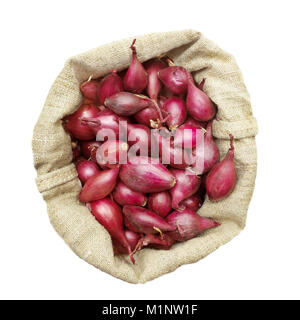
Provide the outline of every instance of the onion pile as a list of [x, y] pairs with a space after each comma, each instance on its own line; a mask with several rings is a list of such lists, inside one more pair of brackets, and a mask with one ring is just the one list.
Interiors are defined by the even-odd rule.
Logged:
[[114, 254], [128, 254], [132, 262], [136, 263], [132, 254], [146, 247], [161, 250], [169, 250], [174, 243], [188, 240], [199, 235], [202, 231], [219, 226], [219, 222], [201, 216], [196, 213], [202, 205], [207, 193], [207, 201], [220, 201], [229, 195], [234, 189], [237, 178], [234, 162], [234, 137], [230, 134], [230, 147], [224, 159], [220, 161], [219, 151], [212, 134], [212, 123], [217, 111], [216, 106], [203, 90], [205, 79], [197, 85], [192, 75], [182, 66], [176, 66], [169, 57], [157, 58], [141, 63], [138, 58], [134, 40], [130, 47], [132, 59], [128, 69], [119, 71], [113, 70], [101, 79], [90, 78], [83, 82], [79, 88], [83, 96], [83, 102], [75, 112], [62, 119], [65, 130], [70, 134], [72, 141], [73, 158], [82, 186], [79, 198], [89, 209], [96, 219], [111, 234]]

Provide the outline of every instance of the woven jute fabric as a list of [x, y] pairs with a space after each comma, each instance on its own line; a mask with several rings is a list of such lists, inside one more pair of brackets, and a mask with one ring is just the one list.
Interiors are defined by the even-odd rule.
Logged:
[[78, 201], [78, 194], [82, 188], [72, 161], [71, 138], [63, 129], [61, 119], [76, 110], [82, 101], [79, 85], [91, 75], [96, 78], [106, 75], [112, 69], [122, 70], [130, 65], [131, 57], [130, 47], [133, 38], [113, 42], [73, 57], [68, 60], [52, 86], [34, 130], [33, 141], [34, 164], [37, 171], [37, 186], [47, 204], [50, 221], [57, 232], [78, 256], [101, 270], [130, 283], [143, 283], [173, 271], [181, 265], [196, 262], [236, 236], [245, 226], [248, 206], [254, 189], [257, 159], [256, 154], [255, 136], [257, 132], [257, 123], [252, 114], [249, 96], [240, 71], [233, 57], [195, 30], [186, 30], [164, 33], [154, 33], [137, 37], [136, 45], [139, 58], [142, 62], [165, 53], [174, 60], [175, 64], [183, 66], [194, 75], [197, 83], [206, 78], [204, 90], [218, 106], [217, 117], [213, 124], [213, 133], [223, 159], [229, 147], [229, 132], [235, 136], [235, 162], [238, 179], [234, 192], [223, 201], [212, 203], [207, 199], [199, 212], [203, 217], [211, 217], [222, 223], [220, 227], [206, 231], [194, 239], [176, 244], [169, 250], [144, 249], [135, 254], [136, 265], [132, 264], [127, 256], [114, 256], [110, 236], [103, 226], [97, 222], [86, 206]]

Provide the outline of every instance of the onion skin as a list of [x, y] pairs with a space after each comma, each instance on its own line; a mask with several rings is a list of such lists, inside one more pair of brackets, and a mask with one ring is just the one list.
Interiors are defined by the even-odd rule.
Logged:
[[[129, 244], [132, 251], [134, 251], [141, 237], [141, 234], [134, 232], [130, 230], [125, 230], [124, 233], [127, 240]], [[113, 238], [112, 240], [114, 249], [114, 253], [117, 255], [122, 254], [127, 254], [128, 252], [126, 248], [121, 245], [118, 241]]]
[[127, 205], [123, 207], [123, 213], [127, 218], [132, 226], [142, 233], [151, 234], [159, 233], [163, 232], [172, 231], [176, 229], [176, 227], [168, 225], [165, 220], [153, 212], [147, 209], [141, 207], [135, 206], [131, 206]]
[[133, 190], [145, 193], [165, 191], [171, 189], [175, 185], [176, 181], [175, 177], [160, 163], [155, 162], [153, 159], [146, 157], [131, 157], [127, 164], [122, 164], [119, 175], [121, 181]]
[[96, 153], [98, 149], [101, 145], [101, 143], [97, 141], [93, 140], [89, 141], [81, 141], [80, 144], [81, 151], [84, 157], [92, 161], [96, 162]]
[[158, 127], [158, 126], [159, 125], [155, 126], [156, 122], [157, 124], [160, 122], [160, 118], [159, 114], [155, 108], [153, 107], [147, 107], [140, 111], [135, 114], [134, 117], [135, 121], [140, 124], [144, 125], [151, 128]]
[[127, 142], [129, 146], [134, 146], [134, 147], [130, 149], [131, 153], [135, 152], [135, 155], [140, 154], [138, 155], [148, 156], [149, 151], [151, 148], [151, 133], [150, 129], [146, 126], [141, 124], [128, 124], [127, 127]]
[[188, 117], [185, 122], [186, 125], [190, 125], [197, 128], [202, 129], [200, 128], [206, 129], [207, 123], [208, 122], [201, 122], [196, 120], [191, 117]]
[[113, 169], [101, 171], [95, 175], [89, 178], [85, 183], [79, 195], [79, 200], [82, 202], [89, 202], [105, 198], [115, 187], [118, 175], [118, 168]]
[[218, 148], [213, 139], [212, 132], [212, 121], [208, 123], [204, 137], [204, 144], [203, 149], [201, 148], [197, 148], [193, 150], [193, 156], [194, 158], [192, 168], [195, 173], [200, 174], [206, 173], [218, 163], [220, 156]]
[[182, 202], [184, 200], [195, 194], [198, 190], [200, 186], [201, 182], [201, 178], [194, 174], [186, 170], [174, 169], [170, 169], [170, 171], [175, 177], [177, 182], [174, 187], [170, 190], [170, 192], [172, 199], [172, 208], [176, 210], [184, 210], [185, 208]]
[[185, 207], [185, 208], [196, 212], [197, 211], [200, 209], [203, 203], [203, 202], [200, 195], [196, 194], [194, 194], [194, 195], [182, 201], [181, 205]]
[[136, 233], [139, 233], [139, 229], [138, 231], [129, 221], [128, 219], [124, 214], [123, 217], [124, 223], [126, 227], [127, 228], [132, 231]]
[[98, 148], [96, 155], [96, 160], [99, 165], [103, 168], [112, 168], [119, 167], [119, 163], [126, 163], [127, 159], [127, 152], [129, 147], [127, 143], [123, 141], [117, 140], [109, 140], [105, 142]]
[[100, 171], [98, 167], [94, 162], [86, 160], [82, 161], [81, 161], [76, 165], [77, 173], [78, 171], [78, 176], [80, 180], [82, 183], [83, 184], [91, 177], [98, 173]]
[[152, 105], [152, 102], [148, 97], [134, 94], [129, 92], [120, 92], [115, 94], [108, 98], [106, 98], [104, 103], [107, 108], [108, 108], [115, 113], [121, 116], [130, 116], [135, 114], [141, 110]]
[[162, 61], [158, 59], [152, 59], [144, 63], [145, 69], [148, 75], [148, 79], [147, 92], [148, 96], [152, 99], [157, 100], [158, 95], [162, 87], [162, 84], [158, 77], [158, 72], [162, 69], [166, 68], [166, 64]]
[[113, 197], [116, 202], [120, 205], [122, 206], [127, 205], [141, 206], [145, 206], [147, 202], [147, 198], [145, 194], [137, 191], [135, 191], [126, 186], [122, 181], [118, 182], [113, 192]]
[[174, 146], [176, 147], [189, 148], [187, 149], [193, 148], [200, 144], [203, 140], [204, 133], [203, 129], [200, 129], [188, 124], [184, 124], [179, 127], [176, 130], [174, 138]]
[[171, 167], [179, 169], [184, 169], [190, 165], [192, 163], [189, 155], [185, 149], [181, 148], [175, 148], [170, 140], [170, 139], [165, 138], [162, 136], [157, 132], [153, 132], [153, 136], [155, 137], [157, 143], [158, 143], [161, 160], [163, 164], [169, 164]]
[[166, 219], [169, 224], [177, 227], [175, 231], [170, 232], [166, 233], [173, 239], [180, 242], [188, 240], [197, 236], [204, 230], [216, 227], [221, 224], [211, 219], [207, 219], [200, 216], [195, 212], [188, 209], [184, 209], [186, 210], [180, 212], [176, 211], [172, 212]]
[[82, 93], [84, 97], [85, 98], [93, 102], [94, 103], [98, 103], [98, 98], [97, 93], [99, 85], [99, 81], [95, 80], [88, 80], [84, 82], [80, 85], [81, 94]]
[[109, 109], [105, 109], [93, 117], [84, 117], [80, 120], [84, 127], [85, 126], [89, 128], [94, 132], [94, 137], [97, 136], [97, 138], [104, 137], [106, 136], [106, 133], [112, 133], [116, 140], [119, 136], [119, 127], [120, 121], [128, 122], [128, 118], [119, 116], [110, 110]]
[[122, 80], [117, 73], [116, 70], [112, 70], [111, 73], [102, 79], [98, 87], [97, 93], [98, 99], [101, 105], [103, 105], [106, 98], [110, 97], [111, 96], [116, 93], [123, 91], [123, 87]]
[[148, 234], [146, 235], [141, 237], [135, 247], [134, 252], [136, 252], [140, 250], [144, 247], [148, 247], [152, 248], [165, 250], [169, 250], [174, 243], [176, 241], [166, 234], [160, 235]]
[[95, 133], [88, 127], [84, 126], [81, 122], [81, 118], [86, 117], [93, 117], [99, 113], [99, 110], [97, 106], [93, 104], [89, 104], [91, 105], [81, 105], [78, 110], [64, 118], [63, 122], [65, 130], [71, 134], [71, 136], [77, 138], [75, 139], [84, 140], [91, 140], [95, 138]]
[[168, 117], [166, 121], [167, 125], [171, 131], [172, 130], [173, 130], [184, 123], [186, 119], [187, 115], [186, 107], [185, 102], [181, 99], [177, 97], [172, 97], [165, 101], [165, 102], [163, 106], [163, 110], [168, 114]]
[[188, 75], [187, 71], [184, 67], [178, 66], [171, 66], [159, 71], [158, 74], [159, 79], [161, 80], [165, 87], [175, 94], [178, 95], [184, 94], [187, 90], [188, 79]]
[[163, 192], [155, 193], [151, 193], [148, 198], [148, 208], [149, 210], [154, 212], [163, 218], [167, 216], [170, 212], [172, 209], [172, 202], [170, 194], [166, 191], [161, 191]]
[[127, 91], [135, 93], [140, 93], [147, 87], [148, 81], [148, 75], [143, 66], [137, 58], [136, 49], [134, 45], [136, 40], [135, 38], [130, 48], [132, 51], [132, 60], [130, 65], [124, 77], [123, 81], [124, 89]]
[[95, 217], [99, 223], [103, 225], [109, 233], [113, 239], [116, 239], [122, 246], [126, 248], [128, 253], [130, 256], [132, 262], [135, 263], [132, 255], [132, 251], [129, 243], [125, 235], [125, 232], [123, 226], [123, 219], [121, 210], [119, 206], [115, 202], [108, 198], [103, 199], [99, 200], [89, 203], [89, 207], [92, 213]]
[[234, 162], [234, 152], [233, 137], [230, 133], [230, 148], [227, 153], [227, 154], [223, 160], [214, 166], [208, 174], [206, 180], [206, 188], [207, 194], [211, 202], [219, 201], [227, 197], [233, 190], [235, 186], [237, 178]]
[[187, 110], [190, 115], [196, 120], [205, 122], [210, 120], [215, 116], [216, 110], [214, 105], [210, 99], [203, 91], [196, 87], [193, 80], [191, 76], [190, 75], [188, 82], [188, 91], [186, 101]]

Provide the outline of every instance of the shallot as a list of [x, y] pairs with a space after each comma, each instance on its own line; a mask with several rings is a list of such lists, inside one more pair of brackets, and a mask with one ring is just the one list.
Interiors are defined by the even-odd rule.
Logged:
[[227, 154], [223, 160], [217, 164], [215, 166], [208, 174], [206, 180], [206, 190], [210, 201], [218, 201], [223, 199], [229, 195], [233, 190], [235, 186], [237, 178], [236, 171], [234, 163], [234, 146], [233, 142], [234, 138], [230, 133], [230, 148], [227, 153]]

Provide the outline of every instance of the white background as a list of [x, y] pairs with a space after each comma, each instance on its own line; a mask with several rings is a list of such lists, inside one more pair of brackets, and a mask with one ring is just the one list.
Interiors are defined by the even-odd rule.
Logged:
[[[299, 93], [300, 89], [299, 1], [212, 1], [180, 1], [176, 0], [144, 1], [140, 0], [114, 1], [10, 1], [1, 1], [0, 8], [1, 49], [0, 56], [1, 105], [0, 109], [1, 153], [0, 187], [1, 191], [0, 236], [0, 298], [5, 299], [269, 299], [300, 298], [300, 272], [299, 147], [300, 113]], [[258, 145], [258, 173], [254, 195], [249, 208], [247, 225], [240, 235], [198, 263], [181, 267], [174, 272], [144, 285], [131, 285], [114, 278], [96, 269], [77, 257], [56, 233], [49, 222], [45, 204], [35, 185], [31, 146], [32, 132], [49, 89], [68, 57], [114, 40], [149, 32], [179, 30], [188, 28], [197, 29], [224, 49], [234, 55], [243, 73], [245, 82], [251, 95], [253, 111], [259, 125]]]

